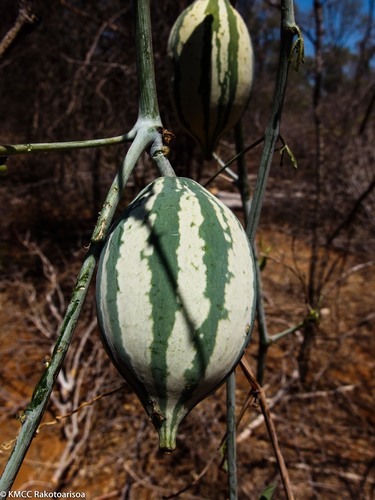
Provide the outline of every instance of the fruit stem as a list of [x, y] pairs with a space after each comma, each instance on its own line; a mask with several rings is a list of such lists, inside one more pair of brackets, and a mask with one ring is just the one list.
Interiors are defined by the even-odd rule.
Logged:
[[137, 66], [139, 78], [139, 119], [145, 119], [152, 120], [156, 126], [162, 126], [161, 122], [157, 98], [153, 57], [152, 35], [150, 9], [149, 0], [133, 0], [132, 4], [134, 13]]
[[160, 450], [166, 453], [172, 452], [176, 447], [176, 438], [177, 430], [176, 426], [171, 426], [167, 418], [161, 425], [158, 429], [159, 441], [159, 446]]

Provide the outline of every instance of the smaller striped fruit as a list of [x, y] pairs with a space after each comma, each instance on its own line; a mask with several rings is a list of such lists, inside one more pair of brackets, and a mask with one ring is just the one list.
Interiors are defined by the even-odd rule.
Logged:
[[158, 431], [160, 448], [170, 450], [175, 448], [178, 425], [191, 409], [220, 385], [238, 362], [250, 338], [255, 299], [254, 261], [246, 233], [233, 213], [198, 183], [186, 178], [162, 177], [149, 184], [127, 208], [107, 239], [99, 260], [96, 292], [97, 310], [103, 343], [119, 372], [131, 384]]
[[253, 50], [248, 30], [241, 16], [232, 6], [228, 0], [196, 0], [180, 14], [171, 30], [168, 43], [168, 53], [170, 73], [172, 101], [181, 126], [198, 141], [207, 159], [211, 158], [219, 138], [239, 121], [248, 103], [253, 77]]

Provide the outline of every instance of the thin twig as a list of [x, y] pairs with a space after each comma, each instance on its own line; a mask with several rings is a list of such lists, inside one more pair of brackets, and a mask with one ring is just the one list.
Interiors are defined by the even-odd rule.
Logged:
[[4, 37], [0, 42], [0, 60], [11, 45], [15, 41], [21, 30], [26, 24], [35, 24], [37, 20], [36, 16], [32, 12], [32, 1], [28, 0], [20, 0], [20, 5], [18, 15], [14, 24], [12, 28], [8, 31]]
[[124, 384], [120, 386], [113, 389], [100, 394], [91, 399], [92, 400], [82, 402], [79, 406], [75, 408], [71, 411], [67, 413], [62, 415], [58, 415], [52, 420], [47, 422], [43, 422], [38, 428], [37, 433], [43, 428], [49, 426], [58, 424], [60, 421], [68, 418], [74, 414], [77, 413], [84, 408], [92, 405], [101, 399], [109, 396], [119, 391], [124, 388]]
[[[354, 391], [357, 387], [354, 385], [349, 385], [341, 386], [335, 389], [326, 391], [316, 391], [304, 393], [287, 394], [290, 388], [299, 378], [298, 371], [295, 371], [292, 377], [288, 382], [288, 384], [283, 386], [272, 398], [267, 401], [268, 408], [269, 410], [278, 404], [282, 399], [284, 403], [292, 400], [299, 399], [306, 400], [318, 398], [329, 398], [336, 395]], [[240, 443], [249, 438], [254, 430], [264, 423], [265, 419], [263, 413], [261, 413], [249, 423], [241, 433], [237, 437], [237, 443]], [[245, 411], [250, 402], [246, 401], [241, 411], [241, 416]], [[251, 389], [249, 395], [254, 395], [253, 389]], [[240, 421], [239, 417], [238, 421]]]
[[[132, 469], [128, 463], [124, 463], [123, 467], [126, 472], [130, 475], [134, 482], [148, 489], [158, 493], [162, 495], [169, 495], [169, 489], [153, 484], [147, 480], [142, 478], [138, 476], [134, 470]], [[182, 491], [179, 496], [187, 500], [206, 500], [202, 497], [198, 497], [194, 495], [186, 494]], [[172, 497], [166, 497], [169, 498], [174, 498]], [[163, 496], [162, 498], [167, 498]]]
[[[211, 183], [218, 176], [223, 172], [233, 163], [240, 157], [242, 156], [248, 151], [256, 147], [261, 144], [264, 140], [264, 139], [263, 135], [262, 137], [258, 139], [239, 152], [235, 155], [223, 165], [221, 167], [204, 185], [204, 187], [205, 187]], [[216, 154], [215, 155], [216, 159], [218, 158]]]
[[294, 498], [288, 473], [278, 442], [276, 430], [274, 425], [272, 419], [267, 402], [264, 389], [259, 385], [251, 368], [245, 357], [243, 357], [240, 363], [240, 365], [246, 377], [254, 391], [257, 394], [267, 428], [272, 444], [282, 480], [287, 499], [290, 500], [294, 500]]
[[207, 472], [211, 466], [215, 458], [214, 454], [205, 466], [198, 475], [196, 475], [193, 481], [178, 491], [172, 494], [167, 496], [163, 496], [163, 500], [167, 500], [181, 496], [181, 494], [186, 492], [189, 489], [198, 483]]
[[135, 127], [133, 130], [126, 134], [108, 138], [95, 139], [78, 141], [71, 141], [48, 143], [37, 143], [9, 145], [0, 145], [0, 156], [8, 156], [20, 154], [27, 154], [57, 151], [69, 151], [75, 149], [83, 149], [103, 147], [121, 144], [128, 142], [134, 139], [136, 131]]

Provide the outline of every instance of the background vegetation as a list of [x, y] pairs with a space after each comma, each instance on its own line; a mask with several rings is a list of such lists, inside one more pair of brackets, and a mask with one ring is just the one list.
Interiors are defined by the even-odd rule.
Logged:
[[[264, 382], [297, 498], [372, 498], [375, 492], [373, 442], [374, 298], [375, 175], [374, 170], [374, 1], [312, 1], [310, 14], [297, 11], [297, 20], [312, 48], [298, 72], [291, 71], [281, 132], [298, 161], [297, 171], [287, 157], [275, 156], [258, 239], [258, 251], [267, 264], [261, 277], [270, 334], [301, 324], [295, 333], [270, 347]], [[226, 480], [217, 450], [225, 429], [225, 399], [221, 390], [197, 408], [184, 423], [175, 455], [158, 456], [156, 437], [139, 403], [110, 365], [98, 339], [93, 300], [90, 296], [55, 391], [44, 424], [30, 451], [17, 484], [65, 490], [85, 490], [94, 498], [159, 498], [173, 494], [190, 485], [180, 498], [225, 498]], [[49, 354], [103, 199], [127, 147], [114, 146], [102, 149], [11, 157], [0, 180], [1, 218], [0, 262], [1, 390], [0, 442], [4, 461], [18, 425], [13, 416], [25, 407]], [[130, 1], [62, 1], [49, 3], [34, 1], [33, 11], [39, 22], [27, 24], [0, 60], [1, 144], [29, 143], [117, 136], [131, 129], [137, 115], [137, 81]], [[277, 1], [238, 2], [251, 31], [256, 57], [255, 80], [251, 101], [243, 121], [247, 144], [262, 136], [268, 118], [277, 64], [280, 14]], [[166, 47], [170, 26], [189, 1], [152, 1], [152, 12], [158, 96], [164, 125], [177, 136], [169, 157], [177, 173], [204, 182], [218, 166], [204, 160], [196, 144], [178, 128], [168, 97]], [[240, 498], [257, 498], [266, 485], [278, 481], [275, 463], [259, 410], [250, 406], [240, 424], [238, 438]], [[145, 155], [131, 178], [122, 207], [157, 173]], [[240, 201], [233, 183], [223, 175], [210, 187], [239, 214]], [[4, 0], [0, 41], [16, 21], [18, 6], [15, 2]], [[231, 133], [220, 143], [219, 155], [227, 160], [235, 150]], [[246, 155], [252, 183], [255, 179], [260, 152], [256, 149]], [[244, 402], [249, 388], [239, 373], [238, 411]], [[246, 355], [255, 367], [258, 336], [256, 332]]]

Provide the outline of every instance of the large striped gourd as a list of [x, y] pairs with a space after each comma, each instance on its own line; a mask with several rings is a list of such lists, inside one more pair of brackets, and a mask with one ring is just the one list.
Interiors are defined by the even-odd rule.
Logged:
[[174, 177], [162, 177], [149, 184], [127, 208], [108, 237], [100, 257], [97, 278], [97, 309], [102, 338], [107, 351], [118, 370], [134, 389], [158, 431], [160, 448], [170, 450], [175, 448], [177, 427], [186, 414], [200, 401], [215, 390], [237, 363], [250, 338], [254, 311], [255, 289], [253, 255], [245, 232], [235, 215], [208, 191], [191, 179]]
[[168, 43], [168, 53], [170, 73], [172, 101], [182, 127], [198, 141], [207, 159], [211, 158], [219, 137], [233, 127], [241, 117], [248, 103], [253, 76], [253, 50], [248, 30], [240, 14], [233, 8], [228, 0], [196, 0], [180, 14], [171, 31]]

